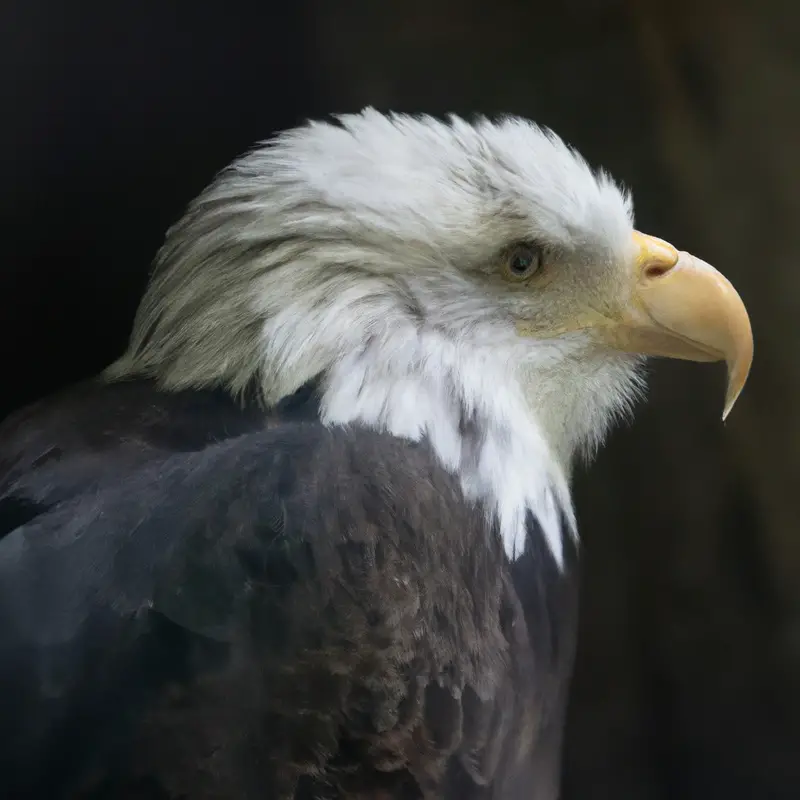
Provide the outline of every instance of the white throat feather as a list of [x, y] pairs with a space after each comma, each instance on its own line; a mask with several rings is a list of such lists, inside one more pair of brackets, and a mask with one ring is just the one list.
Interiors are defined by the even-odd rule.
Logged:
[[[508, 556], [513, 559], [523, 553], [528, 511], [535, 515], [557, 564], [562, 564], [563, 546], [562, 535], [574, 535], [576, 528], [566, 477], [553, 456], [516, 379], [511, 362], [498, 357], [493, 348], [465, 349], [437, 331], [418, 331], [411, 325], [387, 335], [382, 342], [372, 341], [338, 361], [325, 376], [321, 408], [323, 421], [329, 424], [361, 424], [415, 441], [427, 440], [444, 467], [458, 476], [466, 498], [488, 513], [490, 523], [496, 520]], [[561, 531], [565, 521], [569, 531]]]

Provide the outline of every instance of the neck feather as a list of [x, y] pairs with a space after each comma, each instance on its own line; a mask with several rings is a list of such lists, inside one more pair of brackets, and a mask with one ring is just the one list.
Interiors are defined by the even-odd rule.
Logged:
[[[574, 516], [564, 471], [551, 450], [509, 364], [500, 362], [490, 349], [463, 349], [436, 331], [419, 332], [410, 326], [405, 331], [395, 329], [391, 342], [371, 342], [334, 364], [324, 378], [321, 411], [326, 424], [360, 424], [415, 441], [427, 440], [445, 468], [458, 475], [466, 498], [498, 524], [506, 552], [513, 559], [524, 550], [527, 514], [532, 513], [540, 525], [556, 562], [563, 563], [563, 534], [574, 535]], [[565, 517], [570, 531], [562, 531]]]
[[[447, 330], [447, 319], [432, 319], [418, 306], [418, 296], [404, 282], [351, 266], [326, 272], [309, 255], [306, 263], [295, 252], [273, 253], [256, 267], [246, 255], [223, 263], [210, 288], [204, 282], [187, 280], [186, 270], [164, 270], [157, 274], [140, 309], [129, 351], [105, 373], [110, 378], [152, 376], [167, 390], [221, 386], [236, 394], [255, 387], [269, 407], [314, 378], [322, 382], [322, 419], [328, 424], [361, 424], [415, 441], [428, 440], [444, 467], [459, 476], [465, 496], [498, 524], [509, 557], [522, 554], [528, 513], [536, 516], [556, 560], [561, 563], [563, 519], [573, 535], [574, 517], [566, 478], [575, 449], [587, 443], [592, 446], [628, 393], [610, 390], [625, 383], [622, 373], [631, 372], [628, 362], [610, 370], [604, 356], [598, 356], [596, 373], [588, 382], [573, 372], [585, 369], [586, 359], [565, 359], [564, 344], [543, 345], [517, 340], [510, 325], [485, 318], [478, 325]], [[479, 319], [481, 300], [460, 292], [469, 320]], [[237, 266], [250, 269], [246, 288], [235, 279]]]

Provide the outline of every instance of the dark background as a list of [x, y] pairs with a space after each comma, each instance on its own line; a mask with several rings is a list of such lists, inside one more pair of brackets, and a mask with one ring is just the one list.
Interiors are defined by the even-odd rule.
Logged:
[[549, 125], [633, 189], [640, 229], [663, 237], [717, 265], [735, 282], [750, 310], [756, 339], [756, 361], [749, 385], [727, 425], [719, 423], [724, 370], [673, 362], [653, 365], [650, 399], [633, 425], [618, 433], [577, 487], [585, 550], [581, 635], [565, 755], [565, 798], [741, 800], [800, 798], [800, 425], [794, 412], [800, 398], [800, 45], [800, 8], [794, 0], [564, 0], [560, 3], [462, 0], [309, 0], [305, 2], [5, 0], [0, 18], [0, 413], [99, 370], [122, 351], [152, 257], [166, 229], [215, 172], [252, 143], [307, 117], [372, 105], [402, 111], [515, 112]]

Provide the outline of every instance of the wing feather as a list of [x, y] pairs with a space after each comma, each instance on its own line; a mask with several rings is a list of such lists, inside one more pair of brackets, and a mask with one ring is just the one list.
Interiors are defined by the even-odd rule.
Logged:
[[8, 427], [0, 430], [5, 475], [0, 502], [6, 534], [0, 542], [0, 733], [0, 794], [18, 797], [115, 797], [141, 786], [141, 798], [341, 798], [489, 798], [501, 790], [501, 776], [534, 747], [540, 708], [535, 683], [550, 665], [534, 659], [525, 616], [498, 538], [463, 501], [456, 481], [439, 468], [427, 448], [366, 431], [327, 430], [307, 413], [276, 414], [267, 425], [200, 397], [170, 399], [129, 386], [130, 396], [118, 395], [114, 420], [91, 415], [94, 394], [61, 411], [66, 433], [44, 422], [21, 444]]

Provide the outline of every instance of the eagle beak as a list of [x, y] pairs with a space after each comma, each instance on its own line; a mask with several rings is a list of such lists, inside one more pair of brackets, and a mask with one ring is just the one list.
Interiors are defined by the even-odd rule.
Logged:
[[731, 283], [713, 267], [686, 252], [679, 252], [671, 245], [657, 238], [634, 232], [635, 259], [634, 286], [628, 303], [611, 324], [602, 326], [598, 333], [605, 343], [619, 351], [703, 362], [725, 360], [728, 371], [728, 383], [722, 420], [727, 418], [746, 382], [753, 358], [753, 338], [749, 317], [743, 302]]

